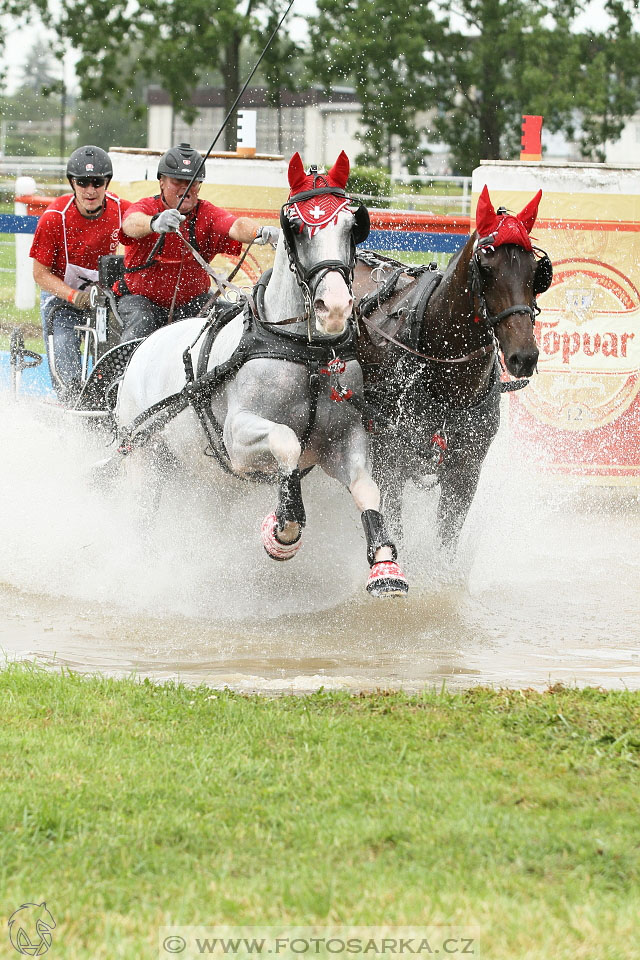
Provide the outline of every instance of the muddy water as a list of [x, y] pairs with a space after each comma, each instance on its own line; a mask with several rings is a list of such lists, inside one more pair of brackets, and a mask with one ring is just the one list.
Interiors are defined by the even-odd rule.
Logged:
[[640, 503], [636, 492], [602, 491], [573, 482], [542, 480], [517, 460], [504, 433], [493, 446], [455, 563], [447, 565], [433, 548], [435, 494], [410, 489], [405, 512], [408, 535], [402, 559], [412, 587], [407, 601], [373, 601], [363, 592], [367, 569], [360, 521], [345, 490], [319, 475], [305, 481], [308, 522], [303, 550], [290, 564], [277, 564], [266, 558], [258, 539], [259, 521], [273, 507], [273, 490], [222, 479], [213, 490], [193, 489], [174, 478], [167, 482], [159, 506], [138, 510], [132, 503], [145, 500], [125, 476], [106, 494], [88, 482], [90, 463], [107, 452], [103, 442], [34, 403], [16, 406], [0, 398], [0, 648], [9, 659], [28, 659], [87, 672], [180, 679], [243, 690], [306, 691], [320, 687], [353, 689], [489, 684], [516, 687], [543, 687], [552, 682], [640, 688]]

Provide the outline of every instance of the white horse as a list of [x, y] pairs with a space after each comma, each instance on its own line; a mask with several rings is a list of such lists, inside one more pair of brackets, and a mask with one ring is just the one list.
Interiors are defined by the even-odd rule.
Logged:
[[355, 247], [369, 233], [366, 207], [355, 209], [344, 191], [350, 164], [343, 152], [327, 175], [305, 174], [299, 154], [295, 154], [289, 165], [290, 198], [281, 211], [281, 227], [272, 274], [258, 285], [254, 303], [221, 327], [212, 343], [202, 316], [184, 320], [157, 330], [135, 350], [121, 382], [115, 414], [120, 438], [119, 452], [136, 455], [148, 437], [161, 438], [163, 447], [188, 470], [216, 482], [212, 453], [226, 470], [238, 476], [278, 479], [278, 506], [262, 523], [261, 540], [270, 558], [290, 560], [300, 547], [305, 515], [301, 492], [301, 474], [316, 465], [348, 488], [362, 517], [371, 569], [366, 589], [374, 596], [402, 595], [409, 589], [379, 510], [380, 493], [369, 472], [367, 439], [358, 405], [363, 393], [362, 371], [355, 357], [352, 289]]

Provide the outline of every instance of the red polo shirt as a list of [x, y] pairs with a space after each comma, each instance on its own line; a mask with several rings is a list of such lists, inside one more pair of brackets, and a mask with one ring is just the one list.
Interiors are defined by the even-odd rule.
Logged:
[[106, 194], [105, 207], [101, 215], [95, 219], [86, 218], [81, 215], [72, 199], [72, 195], [64, 195], [54, 200], [45, 210], [38, 222], [30, 251], [30, 257], [47, 267], [59, 278], [64, 279], [67, 262], [64, 239], [65, 227], [69, 262], [88, 269], [98, 270], [100, 256], [115, 253], [119, 244], [119, 233], [122, 220], [131, 204], [111, 194]]
[[[159, 237], [155, 232], [138, 239], [126, 236], [122, 230], [119, 237], [125, 248], [125, 283], [131, 293], [145, 296], [160, 307], [167, 308], [171, 306], [177, 286], [175, 304], [180, 305], [209, 290], [211, 283], [209, 275], [197, 262], [180, 239], [171, 233], [164, 234], [164, 243], [161, 250], [154, 255], [155, 264], [138, 272], [126, 272], [127, 268], [140, 266], [147, 261]], [[209, 262], [218, 254], [226, 253], [239, 256], [242, 248], [241, 242], [229, 238], [229, 230], [237, 218], [231, 213], [204, 200], [199, 200], [180, 227], [180, 233], [192, 243], [195, 237], [195, 244], [203, 259]], [[127, 216], [139, 211], [152, 217], [166, 208], [160, 196], [141, 199], [128, 209]]]

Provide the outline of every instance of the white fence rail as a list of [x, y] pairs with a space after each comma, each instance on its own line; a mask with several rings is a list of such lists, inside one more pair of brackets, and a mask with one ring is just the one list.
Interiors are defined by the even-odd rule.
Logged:
[[36, 180], [38, 193], [53, 196], [67, 192], [69, 187], [66, 177], [66, 159], [62, 160], [56, 157], [10, 157], [0, 156], [0, 193], [13, 196], [16, 179], [23, 176], [30, 176]]
[[[433, 213], [469, 215], [471, 203], [471, 177], [423, 175], [417, 176], [391, 174], [392, 197], [388, 198], [393, 209], [400, 204], [400, 208], [420, 212]], [[397, 189], [405, 184], [414, 188], [405, 192]], [[420, 191], [414, 189], [420, 184]]]

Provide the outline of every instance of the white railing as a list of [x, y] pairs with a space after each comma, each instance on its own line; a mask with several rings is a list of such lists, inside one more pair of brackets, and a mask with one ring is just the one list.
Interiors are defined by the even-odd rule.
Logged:
[[[397, 209], [400, 203], [400, 209], [405, 209], [434, 214], [440, 213], [448, 215], [457, 214], [468, 216], [470, 212], [471, 200], [471, 177], [462, 176], [394, 174], [390, 176], [392, 191], [392, 197], [384, 198], [390, 202], [390, 209]], [[424, 187], [433, 188], [437, 191], [439, 184], [456, 192], [448, 191], [423, 193], [409, 192], [398, 192], [397, 185], [414, 184], [419, 182]]]
[[65, 177], [67, 161], [56, 157], [12, 157], [0, 156], [0, 192], [7, 194], [13, 194], [16, 178], [23, 176], [32, 176], [38, 181], [38, 193], [53, 196], [67, 192], [69, 187]]
[[33, 175], [37, 173], [45, 173], [63, 178], [65, 174], [67, 159], [56, 157], [26, 156], [8, 156], [0, 155], [0, 175], [6, 176]]

